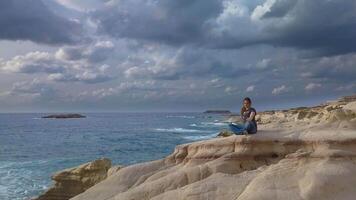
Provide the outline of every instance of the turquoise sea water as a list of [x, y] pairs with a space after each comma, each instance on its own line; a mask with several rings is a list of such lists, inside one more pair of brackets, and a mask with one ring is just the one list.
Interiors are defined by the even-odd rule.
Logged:
[[145, 161], [159, 159], [173, 152], [175, 145], [214, 137], [222, 128], [227, 128], [226, 124], [221, 122], [224, 117], [217, 115], [209, 115], [197, 113], [86, 113], [87, 118], [75, 119], [41, 119], [44, 114], [34, 113], [24, 114], [0, 114], [0, 200], [17, 200], [28, 199], [37, 195], [44, 191], [52, 184], [50, 177], [54, 172], [102, 157], [106, 157], [112, 160], [114, 164], [120, 164], [127, 165]]

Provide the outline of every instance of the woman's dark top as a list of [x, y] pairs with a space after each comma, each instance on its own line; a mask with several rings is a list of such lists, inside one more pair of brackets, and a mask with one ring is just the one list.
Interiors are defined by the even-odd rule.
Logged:
[[246, 119], [250, 117], [251, 113], [251, 112], [255, 112], [255, 116], [253, 118], [251, 122], [255, 125], [255, 126], [257, 130], [257, 124], [255, 120], [255, 117], [257, 113], [255, 109], [251, 107], [251, 109], [250, 107], [247, 111], [246, 108], [242, 108], [241, 113], [241, 117], [245, 122], [246, 120]]

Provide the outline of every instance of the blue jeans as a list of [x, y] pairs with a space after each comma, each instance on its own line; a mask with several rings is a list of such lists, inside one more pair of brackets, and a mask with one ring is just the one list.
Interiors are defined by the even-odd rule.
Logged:
[[235, 134], [239, 135], [243, 134], [244, 131], [246, 131], [250, 134], [253, 134], [257, 132], [257, 128], [254, 123], [250, 122], [251, 121], [247, 121], [243, 124], [235, 124], [231, 123], [230, 122], [229, 127]]

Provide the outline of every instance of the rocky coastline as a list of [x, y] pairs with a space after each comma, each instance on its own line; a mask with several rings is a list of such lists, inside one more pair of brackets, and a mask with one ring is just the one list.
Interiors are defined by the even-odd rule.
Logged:
[[[53, 190], [71, 193], [66, 196], [46, 199], [97, 200], [191, 200], [211, 199], [224, 200], [282, 200], [289, 199], [294, 200], [331, 199], [354, 199], [356, 192], [354, 188], [356, 177], [354, 173], [356, 169], [356, 96], [349, 96], [314, 107], [303, 107], [286, 110], [269, 111], [258, 113], [257, 120], [259, 127], [259, 132], [254, 135], [245, 135], [241, 136], [225, 134], [218, 138], [178, 145], [171, 154], [163, 159], [122, 167], [111, 167], [107, 161], [96, 171], [83, 176], [73, 176], [73, 171], [79, 168], [70, 169], [53, 179], [57, 181], [54, 187], [59, 186], [70, 177], [77, 177], [73, 180], [95, 179], [89, 186], [76, 194], [65, 190], [69, 187], [62, 186], [62, 190]], [[228, 121], [237, 121], [237, 117], [231, 116]], [[70, 183], [82, 184], [82, 180]], [[87, 168], [88, 163], [78, 169]]]

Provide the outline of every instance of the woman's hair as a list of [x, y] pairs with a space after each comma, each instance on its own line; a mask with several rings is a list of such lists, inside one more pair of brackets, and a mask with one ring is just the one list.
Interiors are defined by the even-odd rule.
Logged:
[[245, 97], [243, 101], [248, 101], [251, 105], [251, 99], [249, 97]]
[[[252, 101], [251, 100], [249, 97], [246, 97], [242, 100], [244, 101], [242, 102], [247, 101], [251, 104]], [[240, 114], [241, 114], [242, 117], [243, 114], [246, 110], [247, 109], [243, 106], [242, 106]]]

